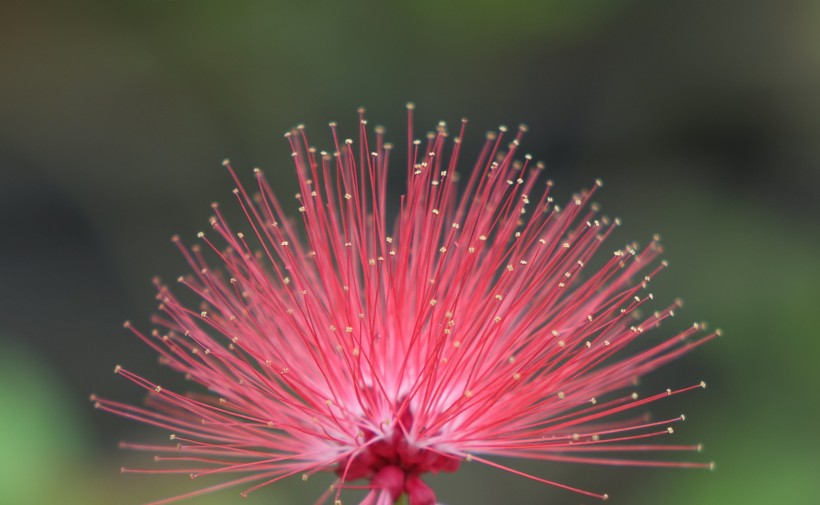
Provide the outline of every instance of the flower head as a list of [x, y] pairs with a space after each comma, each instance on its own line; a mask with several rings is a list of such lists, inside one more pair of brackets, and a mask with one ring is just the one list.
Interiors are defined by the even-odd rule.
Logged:
[[405, 494], [411, 505], [434, 505], [436, 496], [421, 478], [426, 473], [454, 471], [466, 459], [605, 500], [606, 496], [519, 472], [499, 459], [516, 458], [616, 465], [706, 467], [710, 465], [621, 456], [629, 452], [696, 450], [700, 447], [655, 443], [685, 417], [650, 421], [641, 415], [646, 404], [701, 387], [703, 383], [640, 398], [630, 389], [638, 378], [718, 335], [696, 324], [665, 340], [646, 334], [674, 315], [678, 303], [640, 317], [653, 298], [646, 287], [665, 266], [657, 238], [642, 250], [634, 243], [607, 255], [599, 251], [618, 221], [599, 216], [591, 199], [600, 182], [558, 206], [540, 176], [544, 166], [519, 153], [525, 126], [510, 134], [504, 126], [488, 136], [469, 177], [459, 183], [458, 162], [466, 121], [452, 138], [443, 122], [421, 142], [413, 138], [413, 107], [408, 107], [406, 192], [393, 214], [386, 188], [391, 149], [379, 127], [371, 138], [361, 111], [358, 140], [340, 140], [335, 123], [330, 123], [334, 148], [327, 153], [311, 147], [301, 125], [287, 134], [298, 176], [299, 219], [289, 218], [261, 171], [256, 171], [258, 190], [249, 193], [238, 181], [234, 191], [247, 218], [244, 233], [231, 228], [215, 204], [211, 233], [198, 235], [201, 243], [190, 248], [174, 239], [194, 271], [178, 281], [201, 300], [200, 307], [190, 307], [157, 280], [160, 311], [150, 335], [125, 325], [161, 355], [163, 362], [197, 384], [198, 393], [179, 394], [119, 366], [114, 371], [149, 391], [146, 408], [94, 397], [96, 407], [171, 431], [170, 445], [121, 444], [126, 448], [154, 451], [165, 468], [127, 472], [176, 473], [223, 478], [189, 494], [155, 502], [164, 503], [239, 484], [243, 495], [287, 477], [332, 471], [337, 483], [319, 499], [341, 501], [345, 488], [365, 488], [364, 504], [391, 504]]

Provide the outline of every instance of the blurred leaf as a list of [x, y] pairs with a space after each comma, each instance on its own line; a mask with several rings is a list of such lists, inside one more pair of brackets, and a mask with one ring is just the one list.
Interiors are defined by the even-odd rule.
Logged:
[[59, 481], [68, 468], [85, 458], [88, 439], [80, 426], [77, 406], [71, 404], [59, 377], [28, 351], [14, 346], [8, 341], [0, 339], [0, 448], [0, 504], [45, 504], [49, 496], [54, 497], [54, 480]]

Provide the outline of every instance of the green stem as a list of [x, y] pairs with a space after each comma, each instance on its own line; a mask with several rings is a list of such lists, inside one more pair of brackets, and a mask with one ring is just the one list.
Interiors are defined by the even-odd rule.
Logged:
[[394, 505], [409, 505], [408, 497], [406, 494], [402, 494], [396, 501]]

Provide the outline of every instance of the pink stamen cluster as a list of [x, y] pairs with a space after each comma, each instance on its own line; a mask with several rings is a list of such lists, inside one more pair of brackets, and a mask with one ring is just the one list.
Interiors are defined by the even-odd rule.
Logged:
[[120, 444], [125, 448], [154, 451], [166, 468], [125, 472], [190, 474], [192, 478], [223, 475], [222, 481], [180, 496], [153, 502], [157, 505], [235, 485], [246, 485], [242, 495], [291, 476], [333, 471], [338, 480], [318, 501], [341, 500], [342, 489], [365, 487], [364, 504], [391, 504], [406, 494], [411, 505], [434, 505], [436, 495], [420, 478], [425, 473], [456, 470], [463, 459], [478, 462], [600, 499], [608, 497], [523, 473], [496, 462], [499, 457], [614, 465], [707, 467], [711, 464], [619, 457], [619, 453], [701, 450], [699, 445], [664, 445], [652, 440], [669, 435], [684, 416], [652, 422], [640, 412], [650, 402], [703, 387], [702, 383], [641, 398], [629, 390], [638, 378], [719, 335], [696, 323], [672, 337], [657, 341], [645, 334], [675, 314], [678, 303], [640, 317], [653, 298], [646, 286], [665, 266], [657, 238], [641, 251], [635, 243], [614, 252], [595, 269], [587, 267], [618, 222], [599, 216], [590, 200], [600, 183], [572, 197], [564, 208], [552, 201], [551, 182], [537, 184], [544, 166], [518, 154], [525, 126], [509, 138], [505, 127], [489, 134], [470, 175], [461, 185], [457, 168], [466, 121], [453, 139], [442, 122], [424, 141], [413, 139], [413, 106], [408, 106], [407, 189], [394, 218], [390, 218], [386, 187], [391, 147], [378, 126], [372, 139], [361, 112], [358, 141], [341, 140], [332, 122], [333, 151], [321, 152], [310, 146], [302, 126], [287, 134], [298, 176], [299, 221], [288, 218], [265, 177], [257, 170], [258, 190], [251, 195], [237, 180], [236, 196], [247, 217], [245, 233], [232, 230], [215, 204], [211, 224], [217, 241], [200, 232], [201, 244], [188, 248], [175, 240], [194, 272], [178, 280], [202, 301], [193, 309], [157, 280], [160, 311], [150, 335], [125, 325], [160, 354], [164, 363], [202, 386], [203, 393], [177, 394], [119, 366], [114, 371], [150, 391], [146, 408], [93, 397], [98, 408], [171, 431], [171, 445]]

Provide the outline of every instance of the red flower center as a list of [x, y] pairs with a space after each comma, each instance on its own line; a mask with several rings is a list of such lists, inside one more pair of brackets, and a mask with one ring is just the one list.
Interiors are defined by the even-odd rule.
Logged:
[[431, 488], [424, 483], [420, 477], [423, 473], [454, 472], [459, 468], [460, 459], [428, 448], [415, 446], [407, 440], [406, 433], [412, 426], [412, 414], [403, 415], [401, 424], [395, 427], [391, 434], [374, 441], [378, 435], [372, 431], [365, 434], [366, 444], [364, 448], [353, 456], [340, 461], [335, 473], [347, 481], [362, 479], [369, 479], [373, 488], [388, 490], [394, 500], [407, 493], [410, 505], [434, 505], [436, 501], [435, 495]]

